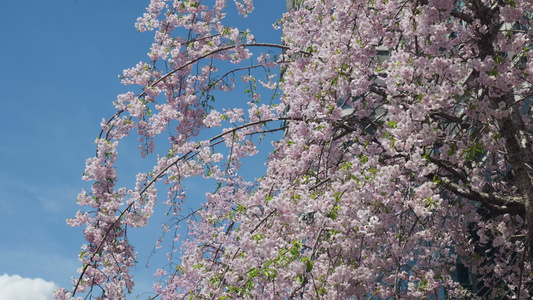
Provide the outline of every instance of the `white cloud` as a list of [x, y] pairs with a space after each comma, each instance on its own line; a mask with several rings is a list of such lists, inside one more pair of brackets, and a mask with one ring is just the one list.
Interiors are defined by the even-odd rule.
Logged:
[[54, 290], [56, 289], [55, 283], [46, 281], [40, 278], [23, 278], [18, 275], [9, 275], [5, 274], [0, 276], [0, 300], [49, 300], [53, 299]]

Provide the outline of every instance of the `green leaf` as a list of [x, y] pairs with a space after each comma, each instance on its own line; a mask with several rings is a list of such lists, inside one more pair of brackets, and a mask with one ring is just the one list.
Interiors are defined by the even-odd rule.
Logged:
[[258, 242], [258, 241], [263, 239], [265, 238], [263, 234], [259, 233], [254, 235], [253, 234], [252, 239], [257, 242]]
[[303, 274], [299, 274], [295, 276], [295, 281], [298, 281], [299, 283], [303, 283], [304, 279], [304, 275]]
[[320, 296], [322, 296], [326, 294], [327, 290], [323, 287], [322, 287], [318, 289], [317, 290], [317, 294]]
[[312, 260], [308, 259], [306, 262], [306, 272], [311, 272], [313, 268], [313, 264]]

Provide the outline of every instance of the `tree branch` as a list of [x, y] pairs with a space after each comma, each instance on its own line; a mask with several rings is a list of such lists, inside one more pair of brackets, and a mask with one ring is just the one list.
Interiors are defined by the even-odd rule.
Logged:
[[500, 214], [511, 213], [509, 214], [524, 216], [525, 211], [523, 197], [509, 196], [504, 196], [494, 193], [477, 192], [456, 183], [449, 179], [449, 178], [434, 174], [431, 174], [426, 177], [433, 180], [435, 177], [440, 181], [439, 185], [457, 195], [480, 203], [490, 211], [496, 214]]

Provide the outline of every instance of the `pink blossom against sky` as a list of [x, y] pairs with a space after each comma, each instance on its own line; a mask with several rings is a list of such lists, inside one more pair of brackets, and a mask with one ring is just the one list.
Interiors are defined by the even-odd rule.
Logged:
[[[77, 259], [83, 239], [80, 227], [67, 227], [65, 220], [73, 217], [78, 209], [76, 198], [81, 189], [90, 187], [81, 178], [86, 158], [93, 156], [95, 151], [94, 141], [100, 131], [100, 122], [114, 113], [113, 103], [119, 94], [129, 91], [129, 87], [123, 86], [117, 76], [125, 69], [133, 67], [141, 60], [147, 61], [146, 55], [153, 41], [153, 32], [139, 33], [134, 27], [136, 19], [144, 13], [149, 1], [103, 0], [51, 0], [47, 1], [8, 1], [3, 4], [4, 15], [0, 19], [0, 53], [2, 65], [0, 107], [3, 116], [0, 120], [3, 140], [0, 144], [0, 227], [0, 273], [25, 279], [42, 278], [43, 282], [53, 283], [70, 288], [70, 279], [80, 265]], [[254, 12], [246, 21], [255, 36], [266, 42], [280, 42], [281, 31], [273, 31], [271, 24], [280, 18], [285, 9], [285, 0], [257, 1]], [[154, 270], [144, 271], [144, 264], [161, 231], [156, 219], [140, 236], [152, 238], [139, 247], [139, 276], [146, 276], [146, 283], [137, 282], [138, 290], [150, 290]], [[133, 183], [138, 171], [146, 171], [154, 160], [140, 161], [140, 155], [132, 152], [123, 156], [121, 184]], [[200, 197], [212, 190], [203, 190], [203, 186], [193, 183], [188, 187]], [[1, 281], [9, 285], [15, 281]]]

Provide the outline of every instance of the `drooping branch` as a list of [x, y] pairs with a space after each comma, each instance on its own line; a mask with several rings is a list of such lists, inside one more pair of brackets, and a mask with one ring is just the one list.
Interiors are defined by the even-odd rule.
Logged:
[[[224, 137], [225, 135], [232, 134], [238, 130], [257, 125], [262, 124], [269, 122], [288, 120], [288, 118], [278, 118], [274, 119], [271, 119], [256, 121], [232, 128], [210, 139], [208, 147], [212, 147], [221, 142], [220, 138]], [[199, 152], [191, 150], [190, 151], [180, 156], [170, 163], [157, 174], [153, 178], [143, 189], [141, 192], [141, 195], [143, 193], [152, 185], [158, 180], [165, 175], [169, 168], [175, 165], [179, 162], [183, 160], [192, 158]], [[268, 130], [268, 132], [278, 131], [284, 129], [284, 127], [281, 127], [277, 129]], [[197, 146], [197, 151], [201, 146]], [[255, 134], [254, 132], [249, 134]]]
[[[287, 50], [291, 48], [285, 45], [266, 43], [253, 43], [251, 44], [240, 44], [232, 45], [220, 48], [195, 58], [192, 60], [173, 70], [162, 76], [151, 84], [150, 87], [154, 87], [159, 83], [163, 81], [173, 74], [183, 69], [204, 59], [214, 55], [218, 53], [227, 51], [241, 47], [241, 48], [256, 47], [266, 47], [277, 48]], [[139, 97], [140, 97], [146, 93], [144, 91]]]
[[[195, 58], [180, 66], [163, 75], [149, 85], [148, 88], [154, 87], [161, 82], [165, 80], [170, 76], [175, 73], [188, 67], [202, 60], [217, 54], [221, 52], [228, 51], [240, 47], [244, 48], [253, 47], [265, 47], [276, 48], [284, 50], [290, 49], [290, 47], [284, 45], [269, 43], [251, 43], [247, 44], [241, 44], [231, 45], [214, 50], [203, 55]], [[106, 125], [110, 125], [111, 122], [125, 112], [125, 110], [118, 110], [108, 121], [107, 119]], [[136, 97], [141, 98], [146, 95], [146, 89]], [[105, 131], [106, 130], [102, 129], [99, 135], [101, 139]], [[230, 73], [237, 71], [239, 69], [235, 69], [225, 74], [222, 78]], [[309, 55], [309, 53], [303, 50], [298, 52], [304, 53]], [[247, 69], [251, 67], [249, 67], [239, 68], [242, 69]], [[107, 133], [106, 136], [107, 139]]]
[[[184, 160], [191, 159], [196, 155], [201, 147], [197, 145], [196, 150], [192, 150], [178, 157], [171, 163], [170, 163], [152, 178], [152, 180], [147, 183], [139, 193], [139, 196], [142, 197], [150, 187], [154, 185], [159, 179], [163, 177], [170, 168], [179, 162]], [[253, 126], [263, 124], [270, 122], [288, 120], [288, 118], [276, 118], [274, 119], [260, 120], [232, 128], [211, 138], [208, 147], [212, 147], [222, 142], [221, 138], [229, 134], [232, 134], [242, 129]], [[103, 236], [101, 241], [94, 250], [90, 257], [89, 261], [93, 261], [96, 256], [101, 252], [103, 246], [112, 230], [115, 229], [124, 216], [133, 206], [135, 202], [132, 202], [117, 216], [114, 222], [109, 225]], [[73, 295], [74, 297], [80, 284], [90, 264], [86, 264], [82, 269], [79, 277], [73, 290]], [[263, 131], [266, 132], [273, 132], [286, 129], [284, 126], [279, 128]], [[252, 132], [251, 134], [256, 134], [259, 132]]]

